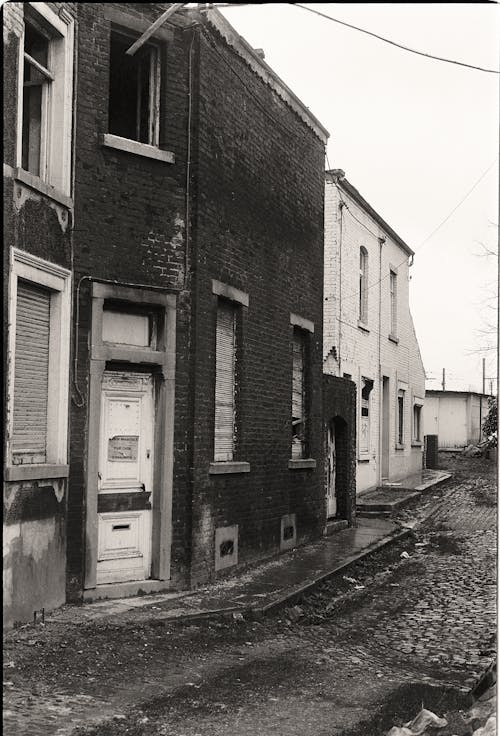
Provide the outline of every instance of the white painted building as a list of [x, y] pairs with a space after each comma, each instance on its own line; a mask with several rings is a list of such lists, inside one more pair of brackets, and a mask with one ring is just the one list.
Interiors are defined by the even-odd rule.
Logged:
[[325, 213], [324, 331], [324, 373], [351, 378], [357, 385], [357, 493], [376, 487], [386, 481], [396, 481], [419, 471], [422, 466], [423, 440], [423, 409], [425, 394], [425, 373], [409, 307], [409, 270], [414, 253], [347, 180], [342, 170], [326, 172]]
[[482, 439], [481, 426], [488, 412], [488, 396], [471, 391], [427, 390], [424, 414], [424, 434], [438, 435], [438, 449], [443, 450], [460, 450], [470, 444], [476, 444]]

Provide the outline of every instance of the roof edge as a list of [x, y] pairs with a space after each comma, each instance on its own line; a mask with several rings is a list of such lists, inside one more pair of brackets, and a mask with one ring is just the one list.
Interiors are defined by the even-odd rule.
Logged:
[[221, 35], [229, 46], [235, 49], [255, 73], [263, 79], [299, 116], [314, 132], [325, 145], [330, 135], [328, 131], [303, 103], [251, 46], [232, 26], [217, 8], [209, 8], [202, 11], [194, 11], [202, 14], [206, 19]]
[[325, 172], [326, 179], [333, 181], [337, 184], [357, 202], [388, 234], [408, 255], [412, 256], [416, 254], [407, 244], [378, 213], [367, 201], [353, 185], [346, 179], [344, 171], [340, 169], [332, 169]]

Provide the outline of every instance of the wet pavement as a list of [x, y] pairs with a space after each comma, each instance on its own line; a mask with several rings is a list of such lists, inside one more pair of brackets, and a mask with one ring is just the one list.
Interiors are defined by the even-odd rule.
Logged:
[[[216, 736], [270, 734], [293, 736], [377, 736], [383, 732], [380, 717], [389, 698], [401, 709], [410, 708], [415, 691], [436, 712], [463, 706], [461, 699], [494, 656], [496, 556], [496, 483], [493, 468], [472, 460], [457, 464], [457, 477], [425, 495], [396, 519], [415, 530], [305, 591], [301, 598], [259, 620], [224, 619], [179, 623], [162, 617], [162, 604], [138, 607], [91, 621], [69, 622], [56, 618], [44, 628], [14, 632], [4, 641], [4, 729], [7, 734], [69, 735], [78, 726], [87, 726], [82, 732], [105, 736]], [[383, 724], [386, 732], [394, 723]], [[404, 720], [414, 717], [413, 709]]]

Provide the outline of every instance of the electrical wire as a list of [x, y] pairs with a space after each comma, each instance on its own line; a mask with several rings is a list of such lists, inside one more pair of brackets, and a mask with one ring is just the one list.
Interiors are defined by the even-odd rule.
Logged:
[[384, 42], [401, 49], [430, 59], [444, 62], [487, 73], [500, 74], [500, 70], [485, 68], [463, 62], [442, 57], [423, 52], [417, 50], [386, 38], [375, 33], [338, 19], [298, 3], [290, 3], [290, 4], [329, 20], [378, 39]]
[[[449, 213], [431, 232], [419, 245], [415, 250], [415, 253], [420, 252], [434, 235], [437, 233], [467, 199], [493, 167], [499, 158], [497, 157], [480, 176], [473, 185]], [[379, 236], [374, 233], [359, 220], [353, 214], [350, 210], [348, 204], [343, 197], [341, 189], [336, 182], [332, 182], [339, 192], [339, 197], [345, 208], [354, 219], [361, 224], [373, 235], [378, 238]], [[385, 274], [382, 278], [367, 286], [367, 290], [376, 286], [382, 281], [388, 278], [390, 274]], [[343, 299], [353, 298], [358, 297], [358, 291], [343, 296]], [[396, 271], [407, 262], [407, 257], [396, 266]], [[330, 169], [330, 165], [327, 156], [327, 162]]]

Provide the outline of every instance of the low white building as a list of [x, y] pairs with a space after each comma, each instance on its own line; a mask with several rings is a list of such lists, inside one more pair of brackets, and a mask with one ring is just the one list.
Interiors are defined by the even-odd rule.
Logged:
[[480, 393], [468, 391], [438, 390], [427, 390], [424, 414], [424, 435], [438, 435], [438, 449], [443, 450], [453, 450], [462, 449], [468, 445], [478, 443], [482, 438], [481, 426], [488, 412], [488, 396]]
[[422, 469], [423, 438], [423, 409], [425, 394], [425, 373], [409, 307], [409, 271], [414, 253], [347, 180], [343, 171], [333, 170], [326, 173], [325, 212], [324, 331], [324, 373], [351, 378], [357, 385], [357, 493], [376, 487], [386, 481], [397, 481]]

